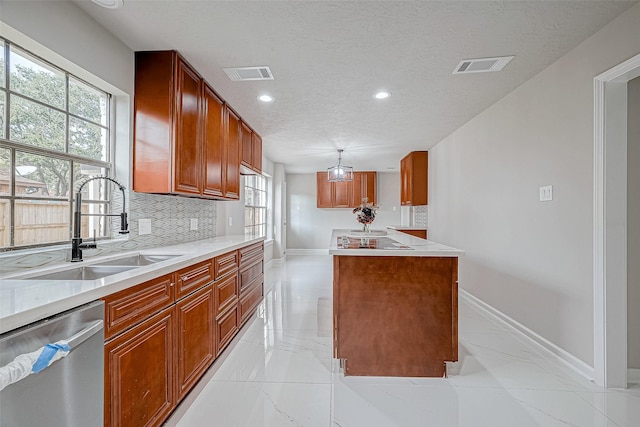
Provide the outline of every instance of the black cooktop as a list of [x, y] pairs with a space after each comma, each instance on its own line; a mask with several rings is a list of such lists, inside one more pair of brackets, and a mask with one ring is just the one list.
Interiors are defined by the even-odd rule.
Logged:
[[402, 244], [388, 237], [363, 237], [337, 236], [337, 249], [373, 249], [396, 250], [413, 250], [413, 248]]

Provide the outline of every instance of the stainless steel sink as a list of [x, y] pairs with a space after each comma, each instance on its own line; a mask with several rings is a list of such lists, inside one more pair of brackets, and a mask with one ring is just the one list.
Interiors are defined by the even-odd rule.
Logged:
[[48, 273], [26, 278], [23, 280], [94, 280], [99, 279], [136, 268], [135, 266], [101, 266], [93, 265], [91, 266], [86, 266], [78, 267], [62, 271], [52, 273]]
[[144, 266], [167, 260], [182, 255], [145, 255], [139, 254], [120, 258], [94, 264], [92, 265], [101, 266], [131, 266], [135, 267]]

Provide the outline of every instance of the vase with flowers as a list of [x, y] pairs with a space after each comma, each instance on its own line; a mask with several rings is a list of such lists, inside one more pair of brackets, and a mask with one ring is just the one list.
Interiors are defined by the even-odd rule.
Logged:
[[353, 213], [357, 215], [357, 221], [363, 225], [363, 232], [370, 232], [369, 226], [375, 219], [376, 212], [379, 207], [373, 204], [368, 202], [368, 198], [363, 198], [361, 205], [353, 209]]

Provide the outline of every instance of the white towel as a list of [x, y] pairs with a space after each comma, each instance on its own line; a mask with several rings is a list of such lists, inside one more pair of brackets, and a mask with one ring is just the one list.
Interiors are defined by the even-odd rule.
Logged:
[[[33, 352], [19, 355], [11, 362], [0, 368], [0, 391], [9, 385], [21, 380], [32, 373], [33, 366], [46, 347], [44, 346]], [[70, 351], [58, 350], [51, 358], [47, 364], [49, 366], [56, 361], [68, 355]], [[55, 343], [57, 345], [68, 346], [68, 341], [62, 340]]]

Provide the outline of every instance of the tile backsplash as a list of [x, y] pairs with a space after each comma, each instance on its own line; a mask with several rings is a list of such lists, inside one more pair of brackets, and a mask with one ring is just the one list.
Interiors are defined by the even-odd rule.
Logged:
[[[119, 218], [113, 218], [113, 240], [98, 242], [98, 248], [94, 250], [84, 250], [84, 259], [113, 253], [131, 251], [216, 237], [216, 201], [182, 197], [139, 193], [127, 191], [127, 207], [130, 234], [126, 235], [119, 235]], [[20, 251], [8, 252], [0, 255], [0, 272], [5, 273], [20, 271], [24, 269], [44, 266], [48, 264], [64, 262], [70, 258], [70, 242], [68, 245]], [[138, 235], [138, 219], [151, 219], [151, 234]], [[121, 212], [122, 197], [115, 197], [112, 212]], [[189, 226], [192, 218], [197, 219], [197, 230], [192, 231]]]
[[417, 206], [413, 207], [413, 226], [418, 227], [422, 227], [427, 228], [427, 223], [428, 215], [427, 217], [428, 210], [428, 206]]

